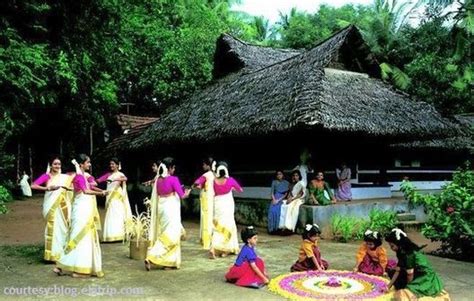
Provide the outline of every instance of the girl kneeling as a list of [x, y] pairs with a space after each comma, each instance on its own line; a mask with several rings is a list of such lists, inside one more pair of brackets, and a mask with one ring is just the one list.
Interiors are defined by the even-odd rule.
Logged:
[[241, 237], [244, 244], [240, 252], [234, 265], [229, 270], [225, 276], [226, 280], [239, 286], [259, 288], [268, 283], [269, 281], [268, 277], [265, 272], [264, 261], [256, 255], [254, 247], [255, 248], [258, 238], [257, 233], [253, 226], [250, 226], [243, 229], [241, 233]]

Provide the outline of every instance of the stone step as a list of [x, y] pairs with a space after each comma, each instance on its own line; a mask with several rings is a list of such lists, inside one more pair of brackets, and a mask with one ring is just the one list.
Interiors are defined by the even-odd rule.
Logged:
[[417, 231], [421, 230], [422, 225], [423, 227], [424, 222], [416, 221], [400, 221], [397, 225], [399, 228], [405, 231], [415, 230]]
[[416, 221], [416, 215], [412, 213], [400, 213], [396, 215], [399, 222], [406, 221]]

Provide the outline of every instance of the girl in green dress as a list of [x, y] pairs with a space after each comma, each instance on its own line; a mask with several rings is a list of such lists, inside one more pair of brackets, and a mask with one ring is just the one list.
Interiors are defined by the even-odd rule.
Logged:
[[391, 279], [387, 289], [390, 289], [393, 285], [397, 291], [396, 298], [402, 300], [417, 300], [418, 298], [431, 297], [429, 300], [436, 300], [441, 297], [439, 300], [449, 300], [449, 295], [443, 289], [443, 283], [431, 266], [424, 254], [420, 253], [421, 248], [414, 243], [407, 237], [406, 233], [396, 227], [386, 236], [385, 240], [389, 243], [390, 247], [397, 254], [398, 262], [394, 270], [389, 270], [388, 273]]
[[323, 205], [323, 206], [336, 203], [336, 200], [333, 194], [332, 190], [329, 186], [327, 182], [324, 181], [324, 174], [319, 170], [309, 184], [308, 188], [310, 196], [309, 203], [313, 205]]

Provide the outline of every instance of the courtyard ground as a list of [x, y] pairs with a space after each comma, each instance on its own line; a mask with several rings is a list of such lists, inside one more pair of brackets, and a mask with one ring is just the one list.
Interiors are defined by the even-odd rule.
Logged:
[[[148, 300], [285, 300], [283, 298], [270, 292], [265, 288], [258, 290], [237, 287], [226, 283], [223, 277], [229, 266], [233, 264], [235, 256], [213, 260], [209, 260], [205, 251], [201, 250], [198, 243], [199, 225], [197, 221], [185, 221], [184, 225], [188, 233], [188, 239], [182, 243], [182, 267], [178, 270], [154, 270], [146, 272], [142, 261], [128, 259], [128, 247], [121, 243], [101, 244], [104, 278], [75, 279], [68, 276], [58, 277], [52, 271], [53, 265], [42, 263], [42, 248], [44, 227], [41, 212], [42, 197], [35, 197], [26, 201], [15, 201], [9, 205], [10, 213], [0, 216], [0, 299], [27, 298], [40, 297], [50, 299], [57, 299], [69, 296], [73, 293], [77, 293], [76, 299], [89, 299], [94, 296], [103, 296], [124, 299], [138, 298]], [[289, 272], [289, 267], [296, 260], [301, 239], [299, 235], [287, 236], [268, 236], [264, 229], [260, 229], [259, 241], [257, 249], [258, 254], [265, 260], [270, 277]], [[444, 281], [446, 290], [450, 293], [452, 300], [474, 300], [474, 263], [462, 262], [434, 256], [427, 256]], [[355, 253], [360, 242], [346, 243], [338, 243], [323, 239], [320, 243], [322, 255], [330, 262], [330, 269], [349, 270], [353, 267]], [[47, 296], [36, 294], [10, 295], [28, 286], [31, 294], [33, 288], [50, 288], [53, 292]], [[411, 233], [419, 243], [424, 241], [420, 234]], [[393, 251], [388, 250], [390, 257], [394, 257]], [[114, 294], [123, 288], [122, 294]], [[103, 292], [97, 292], [98, 287]]]

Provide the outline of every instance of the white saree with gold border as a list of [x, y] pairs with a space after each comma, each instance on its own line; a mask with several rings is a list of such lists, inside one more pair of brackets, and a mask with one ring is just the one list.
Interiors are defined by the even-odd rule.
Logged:
[[[45, 242], [44, 259], [47, 261], [57, 261], [62, 256], [65, 244], [66, 244], [69, 231], [69, 224], [71, 213], [71, 196], [65, 188], [60, 188], [53, 191], [46, 191], [44, 196], [43, 209], [42, 213], [46, 223], [44, 234], [45, 236]], [[65, 174], [58, 174], [50, 178], [46, 186], [57, 186], [70, 187], [72, 182], [73, 177]]]
[[223, 195], [214, 196], [213, 226], [211, 246], [215, 251], [237, 254], [239, 251], [239, 246], [238, 242], [237, 229], [234, 217], [235, 206], [232, 191]]
[[152, 199], [152, 206], [155, 206], [156, 220], [151, 224], [155, 223], [153, 234], [150, 235], [151, 240], [146, 259], [156, 265], [167, 267], [175, 267], [179, 269], [181, 262], [180, 238], [182, 233], [182, 229], [180, 209], [180, 198], [175, 192], [169, 196], [164, 197], [157, 195], [155, 205]]
[[106, 199], [106, 213], [102, 233], [104, 242], [110, 242], [123, 240], [125, 235], [125, 226], [127, 219], [130, 219], [132, 215], [125, 182], [115, 181], [121, 177], [125, 177], [123, 173], [119, 172], [115, 172], [108, 177], [107, 190], [110, 192]]
[[76, 194], [72, 205], [71, 226], [69, 238], [62, 257], [61, 257], [56, 265], [64, 271], [93, 275], [99, 277], [103, 277], [100, 242], [96, 227], [95, 219], [96, 213], [93, 195], [89, 195], [81, 192]]
[[200, 241], [202, 245], [203, 249], [209, 250], [211, 245], [212, 234], [213, 226], [214, 202], [214, 197], [215, 197], [213, 184], [215, 177], [213, 171], [209, 171], [203, 174], [206, 179], [205, 185], [202, 188], [200, 194]]
[[296, 196], [302, 192], [302, 196], [293, 200], [287, 205], [287, 200], [284, 200], [281, 208], [279, 226], [280, 229], [287, 229], [291, 231], [295, 231], [296, 225], [298, 221], [299, 211], [300, 206], [304, 203], [304, 198], [306, 193], [305, 190], [306, 189], [303, 181], [299, 181], [293, 187], [291, 195]]

